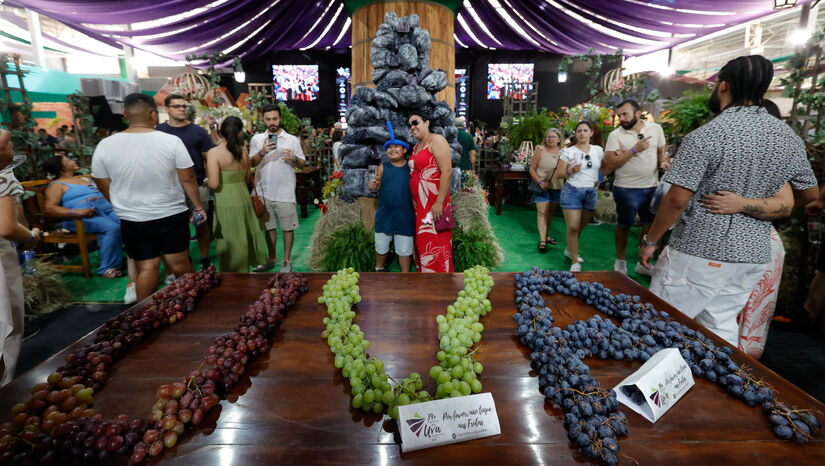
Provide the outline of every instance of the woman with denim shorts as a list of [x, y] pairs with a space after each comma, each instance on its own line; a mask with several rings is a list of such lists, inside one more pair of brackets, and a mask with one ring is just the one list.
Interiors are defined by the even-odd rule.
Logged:
[[529, 171], [531, 177], [544, 192], [539, 195], [534, 195], [537, 211], [537, 226], [539, 237], [538, 251], [543, 252], [547, 250], [546, 244], [556, 245], [557, 241], [548, 235], [555, 210], [559, 202], [561, 190], [564, 184], [563, 180], [554, 176], [558, 165], [562, 139], [562, 134], [557, 128], [549, 128], [545, 133], [543, 144], [538, 146], [533, 155]]
[[567, 227], [566, 233], [567, 247], [564, 254], [572, 260], [570, 271], [581, 271], [581, 264], [582, 260], [579, 256], [579, 239], [584, 228], [595, 213], [599, 175], [604, 155], [603, 148], [593, 141], [594, 125], [589, 121], [580, 121], [576, 127], [575, 132], [576, 144], [561, 150], [559, 162], [556, 172], [556, 177], [568, 179], [561, 190], [560, 201]]

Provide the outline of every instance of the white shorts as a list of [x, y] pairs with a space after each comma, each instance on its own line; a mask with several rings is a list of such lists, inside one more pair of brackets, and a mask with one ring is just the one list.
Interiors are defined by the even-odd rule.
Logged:
[[738, 346], [739, 332], [738, 315], [748, 302], [749, 296], [765, 271], [770, 267], [771, 263], [761, 264], [721, 262], [682, 253], [669, 246], [664, 249], [655, 266], [650, 287], [650, 291], [663, 299], [687, 316], [692, 318], [735, 347]]
[[383, 233], [375, 232], [375, 248], [377, 253], [383, 255], [388, 253], [391, 239], [394, 243], [395, 253], [400, 257], [405, 257], [413, 255], [413, 236], [395, 235], [388, 235]]

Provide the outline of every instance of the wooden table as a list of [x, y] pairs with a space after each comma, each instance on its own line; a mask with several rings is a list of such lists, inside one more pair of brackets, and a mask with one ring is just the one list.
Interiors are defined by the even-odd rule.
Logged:
[[308, 166], [296, 172], [296, 195], [297, 201], [300, 205], [301, 213], [301, 218], [308, 218], [308, 212], [307, 206], [309, 202], [307, 196], [309, 187], [308, 183], [311, 179], [313, 183], [313, 197], [320, 200], [322, 187], [321, 178], [321, 171], [320, 167], [312, 166]]
[[522, 170], [515, 170], [509, 169], [497, 168], [492, 170], [496, 181], [495, 183], [496, 195], [496, 214], [501, 216], [504, 190], [504, 181], [521, 180], [530, 180], [531, 176], [528, 169]]
[[[518, 343], [512, 316], [515, 311], [513, 273], [494, 273], [495, 285], [490, 296], [494, 310], [481, 320], [485, 327], [477, 359], [484, 364], [483, 387], [495, 397], [502, 433], [498, 436], [402, 454], [395, 421], [375, 415], [366, 415], [350, 407], [349, 386], [333, 366], [333, 357], [321, 335], [325, 310], [316, 300], [330, 274], [308, 274], [310, 290], [284, 320], [269, 355], [255, 361], [232, 393], [199, 426], [183, 435], [177, 446], [161, 454], [160, 463], [209, 465], [294, 464], [483, 464], [512, 465], [592, 463], [569, 445], [560, 412], [545, 402], [525, 348]], [[811, 443], [800, 445], [775, 438], [759, 408], [751, 408], [729, 396], [715, 384], [698, 378], [694, 387], [654, 425], [624, 406], [620, 408], [629, 418], [629, 436], [620, 439], [621, 451], [643, 465], [790, 464], [825, 465], [825, 435], [819, 433]], [[95, 398], [94, 407], [111, 418], [122, 411], [136, 416], [149, 414], [158, 385], [178, 381], [202, 361], [213, 338], [228, 332], [265, 285], [269, 275], [226, 274], [223, 283], [198, 304], [197, 310], [180, 323], [160, 332], [115, 365], [110, 381]], [[437, 342], [435, 316], [443, 312], [463, 286], [461, 274], [421, 274], [361, 273], [358, 323], [371, 341], [370, 354], [385, 361], [388, 374], [399, 380], [414, 370], [424, 375], [436, 361]], [[72, 346], [0, 389], [0, 421], [10, 419], [9, 406], [25, 398], [28, 389], [58, 367]], [[788, 404], [825, 412], [825, 406], [738, 350], [732, 359], [752, 366], [755, 374], [772, 384]], [[698, 327], [631, 280], [614, 272], [577, 273], [579, 279], [600, 281], [618, 292], [637, 294], [691, 327]], [[604, 387], [612, 387], [640, 366], [639, 362], [589, 359], [585, 362]], [[556, 295], [546, 298], [561, 326], [596, 312], [577, 299]], [[429, 391], [434, 391], [433, 382], [427, 378]]]

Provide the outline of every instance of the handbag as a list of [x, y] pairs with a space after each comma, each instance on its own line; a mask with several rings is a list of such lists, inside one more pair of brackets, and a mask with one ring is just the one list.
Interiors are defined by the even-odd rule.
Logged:
[[252, 189], [251, 200], [253, 208], [255, 215], [259, 218], [263, 217], [265, 210], [263, 203], [258, 195], [257, 186], [254, 176], [252, 176]]
[[[537, 196], [543, 195], [545, 192], [538, 183], [535, 182], [532, 178], [527, 188], [530, 193]], [[554, 176], [558, 166], [558, 160], [549, 178], [551, 181]]]
[[454, 209], [451, 203], [448, 203], [444, 208], [442, 212], [442, 217], [438, 220], [435, 221], [434, 225], [436, 232], [441, 232], [449, 230], [452, 230], [455, 226]]

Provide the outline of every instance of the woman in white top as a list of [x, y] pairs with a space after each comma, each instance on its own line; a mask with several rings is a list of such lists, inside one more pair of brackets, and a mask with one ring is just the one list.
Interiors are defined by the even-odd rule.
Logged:
[[603, 148], [591, 142], [594, 132], [593, 122], [581, 120], [575, 128], [575, 145], [566, 148], [561, 151], [555, 177], [568, 179], [561, 190], [560, 202], [567, 226], [566, 235], [567, 245], [564, 255], [572, 260], [570, 271], [581, 271], [581, 264], [582, 260], [579, 256], [579, 239], [584, 228], [595, 213], [598, 180], [604, 154]]

